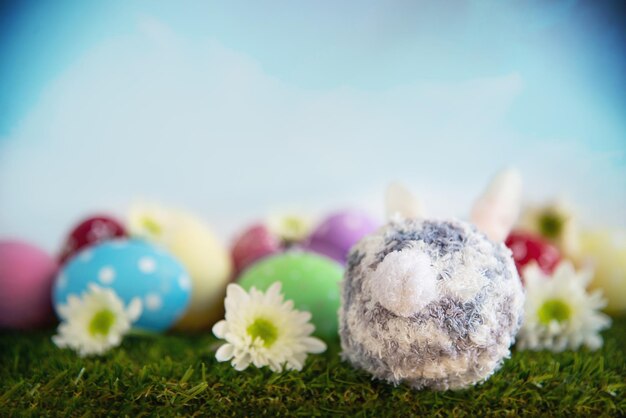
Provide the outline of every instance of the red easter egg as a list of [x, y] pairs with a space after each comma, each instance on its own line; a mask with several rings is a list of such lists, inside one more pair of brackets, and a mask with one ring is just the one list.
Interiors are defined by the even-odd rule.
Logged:
[[42, 249], [25, 242], [13, 240], [2, 240], [0, 244], [0, 328], [18, 329], [22, 330], [37, 328], [51, 324], [55, 318], [52, 307], [52, 300], [51, 296], [53, 280], [58, 268], [56, 260]]
[[532, 261], [535, 261], [543, 272], [547, 274], [552, 274], [554, 270], [561, 260], [561, 256], [559, 250], [553, 245], [539, 236], [534, 234], [518, 231], [512, 231], [504, 243], [511, 249], [516, 266], [521, 278], [523, 268]]
[[125, 229], [121, 223], [113, 218], [106, 216], [99, 215], [90, 217], [84, 220], [74, 227], [66, 239], [59, 258], [60, 263], [63, 264], [71, 257], [82, 249], [114, 238], [123, 237], [127, 236]]
[[232, 255], [234, 266], [234, 277], [236, 277], [247, 267], [259, 260], [270, 255], [278, 253], [283, 251], [281, 240], [276, 236], [270, 232], [268, 228], [261, 224], [257, 224], [247, 229], [236, 239], [232, 248]]

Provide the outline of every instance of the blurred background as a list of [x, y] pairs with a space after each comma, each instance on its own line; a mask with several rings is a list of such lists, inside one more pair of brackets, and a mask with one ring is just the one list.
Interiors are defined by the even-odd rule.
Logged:
[[384, 189], [389, 182], [398, 179], [411, 188], [435, 215], [467, 216], [472, 202], [496, 171], [512, 164], [522, 171], [528, 203], [560, 196], [571, 202], [587, 224], [626, 227], [626, 88], [625, 19], [621, 1], [585, 1], [567, 0], [512, 2], [457, 1], [453, 5], [436, 1], [197, 2], [143, 1], [22, 1], [0, 3], [0, 235], [26, 239], [55, 250], [72, 224], [85, 214], [104, 211], [122, 214], [134, 199], [144, 198], [186, 208], [205, 217], [225, 240], [249, 221], [275, 211], [303, 210], [312, 214], [341, 207], [363, 207], [382, 216]]

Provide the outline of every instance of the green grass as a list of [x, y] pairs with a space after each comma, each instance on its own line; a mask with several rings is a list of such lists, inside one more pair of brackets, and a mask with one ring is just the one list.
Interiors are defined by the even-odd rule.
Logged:
[[357, 371], [340, 361], [338, 344], [332, 345], [327, 353], [310, 357], [303, 371], [272, 374], [269, 370], [252, 368], [238, 373], [226, 363], [217, 363], [213, 356], [216, 340], [209, 335], [199, 336], [173, 335], [128, 337], [121, 347], [100, 358], [81, 359], [68, 350], [57, 349], [50, 341], [51, 332], [26, 333], [8, 332], [0, 333], [0, 416], [39, 416], [43, 415], [86, 416], [200, 415], [204, 416], [243, 415], [330, 415], [341, 414], [374, 416], [405, 415], [572, 415], [579, 416], [626, 415], [626, 317], [614, 320], [612, 328], [605, 333], [605, 346], [597, 352], [567, 352], [556, 355], [548, 352], [515, 352], [503, 368], [484, 384], [468, 390], [453, 392], [414, 391], [402, 386], [394, 387], [371, 379], [366, 373]]

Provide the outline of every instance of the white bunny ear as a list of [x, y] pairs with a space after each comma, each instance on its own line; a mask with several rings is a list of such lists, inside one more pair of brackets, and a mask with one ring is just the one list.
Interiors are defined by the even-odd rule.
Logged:
[[425, 216], [425, 211], [423, 206], [413, 194], [405, 187], [401, 183], [394, 182], [387, 187], [385, 199], [387, 219], [390, 220], [400, 217], [405, 219], [414, 218], [420, 218]]
[[509, 168], [500, 172], [494, 177], [485, 191], [475, 203], [472, 209], [471, 218], [472, 222], [494, 242], [504, 241], [516, 222], [520, 212], [522, 189], [522, 181], [521, 174], [515, 169]]

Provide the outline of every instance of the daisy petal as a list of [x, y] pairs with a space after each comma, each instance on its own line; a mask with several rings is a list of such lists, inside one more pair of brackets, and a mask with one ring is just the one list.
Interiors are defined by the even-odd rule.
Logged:
[[227, 323], [225, 320], [221, 320], [215, 324], [214, 325], [212, 329], [213, 334], [217, 337], [223, 339], [227, 330]]
[[279, 296], [281, 288], [281, 283], [280, 281], [276, 281], [267, 289], [266, 294], [267, 295], [273, 297]]
[[232, 364], [237, 371], [242, 371], [246, 369], [249, 365], [251, 362], [251, 356], [247, 353], [242, 356], [243, 357], [235, 358], [232, 363]]
[[226, 343], [228, 344], [224, 344], [217, 350], [216, 355], [216, 359], [220, 362], [227, 361], [231, 359], [233, 357], [234, 353], [234, 347], [232, 344]]
[[303, 366], [303, 363], [297, 359], [293, 357], [288, 360], [287, 365], [288, 370], [294, 370], [301, 371]]
[[52, 338], [53, 343], [58, 347], [61, 348], [63, 348], [67, 347], [67, 342], [64, 337], [63, 335], [54, 335]]
[[249, 296], [243, 288], [237, 284], [232, 283], [227, 286], [227, 299], [231, 300], [235, 303], [244, 303], [249, 300]]
[[282, 371], [282, 367], [281, 364], [280, 364], [273, 359], [268, 359], [268, 363], [270, 368], [273, 372], [280, 372]]
[[142, 302], [140, 298], [133, 298], [129, 304], [126, 310], [128, 319], [133, 322], [135, 321], [141, 316], [142, 310]]
[[324, 352], [327, 348], [326, 344], [324, 342], [317, 338], [313, 337], [308, 337], [303, 340], [303, 342], [306, 348], [306, 351], [310, 353], [315, 353], [315, 354]]

